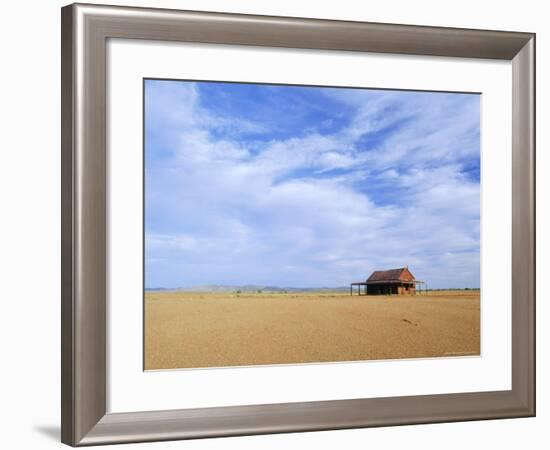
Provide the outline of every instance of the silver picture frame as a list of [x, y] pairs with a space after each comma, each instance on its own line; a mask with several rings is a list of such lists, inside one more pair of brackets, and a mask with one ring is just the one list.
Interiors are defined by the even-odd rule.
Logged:
[[[62, 442], [74, 446], [323, 430], [535, 416], [535, 33], [529, 33], [278, 17], [81, 4], [62, 7], [62, 190], [62, 323], [61, 336], [62, 358]], [[107, 246], [106, 45], [111, 38], [210, 43], [451, 57], [480, 58], [511, 61], [513, 75], [512, 136], [512, 390], [291, 403], [116, 413], [107, 413], [107, 340], [106, 336]]]

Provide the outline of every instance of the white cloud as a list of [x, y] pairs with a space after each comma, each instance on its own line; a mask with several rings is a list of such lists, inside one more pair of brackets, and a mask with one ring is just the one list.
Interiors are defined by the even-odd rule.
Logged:
[[[150, 128], [165, 133], [162, 137], [172, 156], [147, 170], [148, 233], [146, 237], [150, 285], [195, 285], [209, 283], [242, 284], [277, 284], [285, 286], [340, 286], [365, 277], [373, 270], [408, 264], [418, 278], [425, 278], [434, 286], [479, 286], [479, 184], [461, 174], [461, 161], [477, 153], [475, 130], [480, 113], [450, 99], [432, 109], [424, 96], [404, 102], [398, 93], [375, 91], [348, 92], [331, 90], [330, 95], [356, 109], [348, 126], [332, 134], [321, 134], [314, 128], [303, 136], [265, 142], [259, 151], [240, 137], [240, 131], [219, 133], [239, 123], [239, 118], [218, 118], [202, 107], [196, 85], [190, 84], [175, 95], [168, 90], [153, 94]], [[397, 192], [397, 201], [380, 202], [369, 191], [381, 186]], [[378, 143], [374, 134], [400, 121], [410, 121]], [[265, 125], [244, 122], [232, 129], [265, 132]], [[368, 144], [370, 134], [377, 145], [364, 152], [360, 145]], [[155, 217], [171, 225], [166, 229], [157, 229]], [[347, 168], [354, 171], [324, 177], [328, 172]]]

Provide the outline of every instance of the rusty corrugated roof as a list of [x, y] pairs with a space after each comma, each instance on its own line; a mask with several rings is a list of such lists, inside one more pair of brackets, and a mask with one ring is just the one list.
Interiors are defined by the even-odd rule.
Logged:
[[405, 275], [408, 273], [412, 276], [412, 280], [414, 280], [414, 277], [406, 267], [401, 268], [379, 271], [374, 271], [367, 280], [367, 283], [393, 282], [401, 282], [399, 281], [408, 282], [412, 281]]

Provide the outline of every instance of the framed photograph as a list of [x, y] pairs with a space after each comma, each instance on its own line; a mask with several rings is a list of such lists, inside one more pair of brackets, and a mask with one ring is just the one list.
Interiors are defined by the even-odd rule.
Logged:
[[75, 446], [535, 416], [535, 35], [527, 33], [76, 4], [62, 8], [62, 442]]

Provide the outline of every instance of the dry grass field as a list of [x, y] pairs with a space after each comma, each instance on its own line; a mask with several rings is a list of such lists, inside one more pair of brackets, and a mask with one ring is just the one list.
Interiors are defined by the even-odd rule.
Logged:
[[480, 354], [480, 291], [443, 291], [413, 296], [350, 296], [344, 292], [252, 293], [212, 293], [165, 291], [147, 291], [145, 301], [145, 370], [163, 369], [278, 364], [473, 355]]

